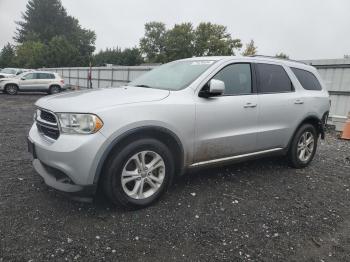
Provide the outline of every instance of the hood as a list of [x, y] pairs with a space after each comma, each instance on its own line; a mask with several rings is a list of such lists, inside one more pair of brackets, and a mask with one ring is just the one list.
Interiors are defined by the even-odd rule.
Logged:
[[124, 86], [117, 88], [106, 88], [81, 91], [76, 91], [61, 93], [60, 94], [47, 96], [40, 99], [36, 102], [36, 106], [55, 112], [78, 112], [93, 113], [99, 110], [110, 107], [126, 104], [156, 101], [166, 98], [171, 93], [167, 90], [154, 89], [150, 88], [134, 87]]
[[[4, 78], [0, 78], [0, 81], [7, 81], [12, 80], [15, 78], [5, 77]], [[1, 75], [1, 74], [0, 73], [0, 75]]]

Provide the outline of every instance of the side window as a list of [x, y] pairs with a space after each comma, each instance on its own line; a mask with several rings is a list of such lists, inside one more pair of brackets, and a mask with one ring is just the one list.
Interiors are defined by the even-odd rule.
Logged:
[[32, 79], [36, 79], [36, 76], [35, 75], [37, 74], [33, 73], [29, 73], [25, 75], [24, 78], [28, 80]]
[[289, 77], [282, 66], [278, 65], [270, 64], [265, 64], [257, 63], [256, 65], [259, 85], [258, 89], [260, 93], [274, 93], [289, 92], [293, 91], [293, 87], [291, 81]]
[[238, 63], [229, 65], [224, 68], [213, 77], [213, 79], [222, 80], [225, 84], [225, 95], [229, 95], [248, 94], [252, 93], [251, 69], [250, 64]]
[[55, 79], [55, 75], [53, 74], [49, 74], [49, 79]]
[[291, 68], [293, 72], [304, 89], [309, 90], [322, 90], [321, 84], [320, 84], [318, 80], [313, 73], [309, 72], [308, 71], [296, 68]]
[[38, 78], [41, 79], [49, 79], [49, 77], [50, 79], [49, 74], [45, 73], [36, 73], [38, 74]]

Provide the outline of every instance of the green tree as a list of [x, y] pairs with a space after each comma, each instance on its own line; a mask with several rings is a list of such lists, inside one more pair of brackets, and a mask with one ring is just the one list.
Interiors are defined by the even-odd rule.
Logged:
[[[40, 42], [48, 46], [49, 46], [53, 38], [58, 37], [64, 37], [53, 41], [65, 41], [66, 46], [68, 42], [79, 52], [75, 52], [75, 56], [71, 65], [87, 65], [90, 57], [95, 48], [94, 45], [96, 38], [94, 31], [84, 29], [80, 26], [78, 20], [73, 17], [68, 15], [60, 0], [29, 0], [26, 7], [26, 11], [22, 15], [23, 21], [18, 21], [17, 24], [18, 25], [16, 35], [14, 38], [17, 43], [22, 44], [28, 41], [33, 42]], [[48, 61], [49, 64], [56, 63], [56, 61]]]
[[134, 47], [135, 48], [127, 48], [122, 51], [122, 54], [121, 65], [132, 66], [139, 65], [144, 62], [143, 58], [142, 58], [140, 50], [138, 48]]
[[127, 48], [123, 50], [117, 47], [118, 48], [108, 48], [105, 50], [101, 50], [96, 54], [93, 57], [93, 61], [95, 65], [99, 65], [100, 66], [106, 64], [122, 65], [131, 66], [138, 65], [144, 62], [139, 49], [135, 47], [133, 48]]
[[47, 46], [48, 47], [45, 66], [48, 67], [67, 67], [69, 66], [82, 64], [81, 58], [80, 57], [78, 48], [77, 48], [73, 45], [63, 36], [54, 36], [50, 41]]
[[285, 59], [289, 59], [289, 56], [286, 54], [282, 52], [278, 53], [275, 55], [275, 57]]
[[101, 66], [105, 64], [111, 64], [120, 65], [121, 61], [121, 49], [117, 47], [118, 48], [106, 48], [105, 50], [101, 50], [96, 54], [93, 57], [93, 61], [94, 65]]
[[14, 66], [15, 58], [15, 50], [13, 46], [9, 43], [2, 48], [2, 49], [0, 53], [0, 67], [2, 68], [6, 67], [10, 67]]
[[166, 34], [167, 31], [164, 23], [158, 22], [150, 22], [145, 24], [145, 33], [144, 37], [140, 41], [140, 49], [142, 53], [146, 56], [146, 61], [153, 63], [165, 62], [166, 60], [165, 50]]
[[46, 65], [47, 52], [47, 48], [44, 44], [39, 41], [26, 41], [26, 42], [18, 46], [17, 46], [15, 63], [20, 67], [29, 68], [38, 68], [45, 67]]
[[239, 50], [242, 46], [241, 39], [233, 39], [231, 35], [227, 32], [227, 28], [223, 25], [213, 24], [209, 22], [207, 23], [200, 23], [195, 31], [195, 39], [194, 44], [195, 48], [194, 53], [197, 56], [202, 56], [225, 55], [235, 55], [235, 49]]
[[193, 27], [191, 23], [184, 23], [180, 24], [176, 24], [172, 29], [167, 31], [166, 36], [165, 46], [166, 60], [171, 61], [184, 58], [192, 57], [194, 53], [194, 32]]
[[257, 47], [255, 45], [254, 40], [251, 40], [247, 45], [246, 43], [246, 47], [242, 54], [244, 56], [252, 56], [257, 54]]

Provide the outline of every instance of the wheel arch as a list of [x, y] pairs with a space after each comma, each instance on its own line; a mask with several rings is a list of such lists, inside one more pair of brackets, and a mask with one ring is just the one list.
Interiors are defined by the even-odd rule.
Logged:
[[328, 111], [323, 114], [323, 116], [321, 120], [317, 115], [310, 115], [306, 117], [298, 124], [293, 133], [293, 134], [289, 140], [287, 151], [289, 151], [290, 146], [293, 139], [296, 133], [301, 126], [308, 123], [309, 124], [313, 125], [318, 133], [318, 135], [320, 135], [323, 140], [325, 136], [325, 132], [324, 121], [326, 121], [328, 115]]
[[113, 140], [108, 146], [102, 154], [98, 162], [93, 182], [94, 184], [98, 184], [104, 168], [107, 162], [109, 157], [113, 154], [118, 151], [130, 142], [140, 138], [153, 138], [159, 140], [165, 144], [169, 149], [172, 153], [175, 163], [175, 175], [181, 175], [184, 170], [184, 149], [182, 144], [179, 138], [175, 133], [168, 129], [163, 127], [157, 126], [144, 126], [135, 128], [134, 128], [124, 133]]
[[4, 88], [5, 90], [7, 86], [10, 85], [15, 85], [19, 91], [19, 85], [17, 83], [9, 82], [10, 83], [6, 83], [4, 86]]

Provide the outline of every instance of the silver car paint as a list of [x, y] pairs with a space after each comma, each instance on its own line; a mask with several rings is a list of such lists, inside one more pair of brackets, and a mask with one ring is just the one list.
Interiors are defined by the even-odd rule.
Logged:
[[[321, 119], [324, 113], [329, 111], [329, 100], [327, 91], [307, 91], [302, 88], [289, 68], [291, 66], [311, 71], [319, 77], [315, 69], [302, 64], [285, 61], [257, 58], [218, 57], [214, 58], [198, 58], [217, 60], [212, 66], [189, 86], [183, 90], [173, 91], [132, 87], [125, 87], [85, 91], [57, 95], [43, 98], [37, 101], [36, 106], [56, 112], [96, 113], [104, 122], [103, 128], [97, 133], [93, 135], [61, 135], [57, 141], [48, 141], [39, 134], [34, 124], [29, 137], [34, 141], [40, 160], [47, 164], [55, 167], [70, 175], [73, 180], [81, 185], [88, 185], [92, 184], [102, 156], [114, 140], [126, 132], [137, 127], [156, 126], [165, 128], [176, 134], [184, 148], [184, 164], [185, 168], [200, 162], [212, 161], [218, 159], [253, 154], [258, 151], [273, 150], [285, 147], [298, 124], [309, 115], [314, 115]], [[241, 96], [224, 96], [206, 99], [198, 97], [198, 93], [202, 86], [225, 65], [237, 62], [248, 62], [281, 64], [289, 74], [295, 88], [295, 92], [274, 94], [256, 94]], [[298, 99], [303, 99], [304, 104], [293, 104]], [[253, 107], [244, 107], [248, 103], [257, 106]]]

